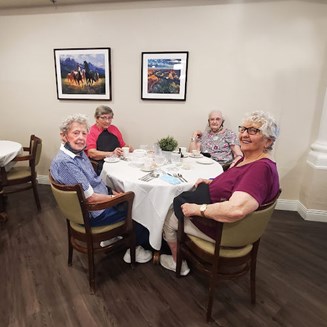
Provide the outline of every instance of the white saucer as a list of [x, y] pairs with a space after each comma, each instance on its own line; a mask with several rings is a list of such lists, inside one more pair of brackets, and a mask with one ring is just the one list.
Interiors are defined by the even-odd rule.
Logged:
[[205, 165], [213, 164], [214, 162], [212, 159], [205, 157], [197, 160], [196, 161], [197, 163], [202, 164], [207, 164]]
[[141, 168], [141, 171], [147, 172], [151, 172], [155, 170], [154, 168], [147, 168], [149, 169], [145, 168]]
[[104, 158], [104, 161], [108, 163], [115, 163], [120, 161], [120, 158], [114, 157], [108, 157]]
[[204, 156], [201, 154], [197, 155], [191, 154], [190, 153], [190, 157], [195, 158], [201, 158]]

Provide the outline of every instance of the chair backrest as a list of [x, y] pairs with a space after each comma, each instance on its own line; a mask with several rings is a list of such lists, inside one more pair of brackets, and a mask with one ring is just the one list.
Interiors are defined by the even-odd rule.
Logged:
[[31, 135], [30, 144], [30, 153], [34, 159], [34, 165], [37, 166], [40, 160], [42, 148], [42, 140], [36, 136], [35, 135]]
[[59, 207], [66, 219], [78, 224], [85, 224], [83, 216], [83, 213], [88, 215], [87, 210], [83, 208], [83, 203], [85, 203], [85, 198], [81, 188], [80, 184], [72, 185], [65, 185], [59, 184], [55, 182], [51, 175], [49, 177], [53, 194]]
[[258, 240], [262, 236], [269, 221], [276, 205], [276, 201], [260, 211], [255, 211], [248, 215], [244, 218], [236, 222], [232, 223], [224, 223], [223, 228], [221, 239], [221, 246], [236, 247], [240, 247], [244, 246], [248, 244], [252, 244]]

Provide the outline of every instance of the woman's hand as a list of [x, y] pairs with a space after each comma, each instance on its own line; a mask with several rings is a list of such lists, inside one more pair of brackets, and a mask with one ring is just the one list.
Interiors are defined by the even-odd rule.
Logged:
[[191, 203], [184, 203], [181, 207], [183, 213], [185, 217], [198, 216], [200, 215], [199, 209], [199, 205]]
[[193, 132], [193, 138], [197, 139], [195, 138], [201, 138], [202, 134], [202, 131], [198, 130], [197, 130]]
[[123, 155], [123, 151], [122, 148], [118, 147], [113, 151], [113, 154], [119, 157], [119, 156]]
[[204, 183], [208, 185], [212, 182], [212, 180], [199, 178], [194, 185], [196, 189], [198, 185], [202, 183]]

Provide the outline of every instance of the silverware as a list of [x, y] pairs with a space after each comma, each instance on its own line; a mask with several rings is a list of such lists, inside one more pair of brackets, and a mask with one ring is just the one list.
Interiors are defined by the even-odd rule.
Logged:
[[179, 178], [185, 182], [189, 182], [182, 176], [183, 175], [179, 173], [177, 174]]
[[158, 178], [160, 174], [158, 173], [153, 172], [152, 174], [151, 172], [150, 178], [146, 180], [147, 182], [152, 180], [153, 179]]
[[144, 181], [145, 181], [151, 176], [152, 172], [149, 173], [138, 179]]
[[183, 178], [184, 177], [180, 175], [182, 174], [172, 173], [166, 173], [169, 175], [173, 177], [177, 178], [182, 182], [188, 182]]
[[159, 173], [152, 172], [148, 174], [147, 174], [144, 176], [138, 179], [146, 182], [147, 182], [155, 178], [159, 177], [160, 174]]

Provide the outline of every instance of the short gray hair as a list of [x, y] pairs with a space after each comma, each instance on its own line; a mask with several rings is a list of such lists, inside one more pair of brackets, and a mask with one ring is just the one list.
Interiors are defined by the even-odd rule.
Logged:
[[95, 111], [94, 117], [97, 119], [102, 115], [105, 114], [111, 114], [113, 118], [114, 114], [113, 111], [109, 106], [101, 105], [97, 107]]
[[246, 122], [254, 123], [260, 125], [258, 126], [262, 134], [267, 138], [273, 141], [271, 145], [267, 150], [272, 150], [272, 146], [277, 138], [279, 134], [279, 128], [276, 121], [270, 113], [261, 111], [254, 111], [254, 112], [247, 114], [244, 118], [242, 124]]
[[223, 121], [224, 119], [222, 112], [218, 110], [212, 110], [208, 115], [208, 119], [210, 119], [211, 115], [214, 114], [219, 114], [221, 117]]
[[64, 134], [66, 134], [70, 129], [72, 124], [75, 122], [85, 126], [88, 132], [89, 130], [89, 128], [86, 115], [81, 114], [75, 114], [67, 117], [62, 123], [60, 127], [60, 132]]

